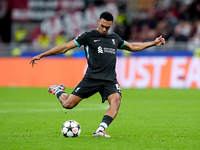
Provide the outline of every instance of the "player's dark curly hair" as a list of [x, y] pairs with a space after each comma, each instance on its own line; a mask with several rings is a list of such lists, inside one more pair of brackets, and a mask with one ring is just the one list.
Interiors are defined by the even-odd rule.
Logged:
[[106, 11], [107, 12], [103, 12], [100, 16], [99, 19], [103, 19], [102, 18], [106, 20], [107, 21], [112, 21], [113, 23], [114, 18], [112, 14]]

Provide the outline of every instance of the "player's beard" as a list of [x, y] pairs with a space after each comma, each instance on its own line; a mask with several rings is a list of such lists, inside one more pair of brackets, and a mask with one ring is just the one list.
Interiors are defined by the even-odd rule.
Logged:
[[106, 35], [107, 34], [104, 30], [103, 32], [102, 30], [101, 35]]

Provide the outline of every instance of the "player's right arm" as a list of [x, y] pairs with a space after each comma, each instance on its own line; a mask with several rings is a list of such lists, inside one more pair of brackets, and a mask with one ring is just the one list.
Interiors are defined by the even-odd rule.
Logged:
[[32, 59], [29, 64], [32, 64], [32, 68], [34, 65], [36, 60], [40, 60], [43, 56], [44, 57], [55, 55], [61, 54], [67, 52], [67, 51], [76, 47], [77, 47], [77, 46], [74, 41], [71, 41], [67, 43], [56, 47], [42, 53], [32, 58]]

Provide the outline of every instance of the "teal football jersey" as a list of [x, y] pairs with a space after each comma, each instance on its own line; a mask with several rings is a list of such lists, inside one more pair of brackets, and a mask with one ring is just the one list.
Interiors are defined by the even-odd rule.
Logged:
[[74, 40], [75, 44], [79, 47], [83, 44], [84, 48], [88, 64], [88, 67], [85, 76], [85, 78], [98, 79], [103, 80], [107, 80], [112, 81], [116, 79], [116, 73], [115, 69], [116, 65], [116, 57], [117, 49], [121, 49], [125, 44], [125, 41], [120, 38], [116, 33], [107, 33], [106, 35], [102, 35], [96, 30], [90, 30], [92, 31], [85, 32], [80, 35], [75, 39]]

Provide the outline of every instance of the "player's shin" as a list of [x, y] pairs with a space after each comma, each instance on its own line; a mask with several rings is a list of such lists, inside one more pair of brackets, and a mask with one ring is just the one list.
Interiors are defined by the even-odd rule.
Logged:
[[97, 130], [97, 131], [104, 130], [108, 127], [113, 120], [113, 118], [107, 115], [104, 115], [104, 116], [101, 123], [100, 124], [100, 125]]

